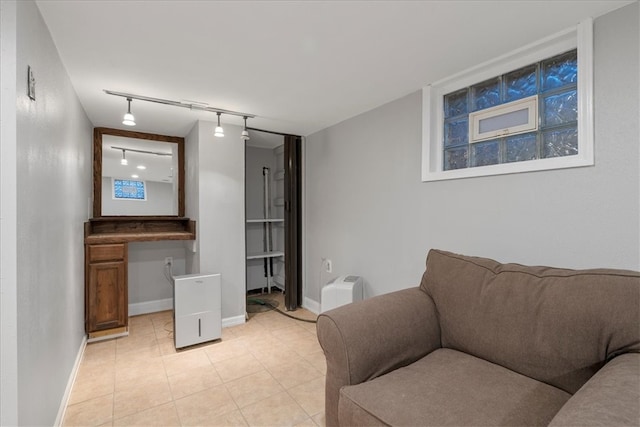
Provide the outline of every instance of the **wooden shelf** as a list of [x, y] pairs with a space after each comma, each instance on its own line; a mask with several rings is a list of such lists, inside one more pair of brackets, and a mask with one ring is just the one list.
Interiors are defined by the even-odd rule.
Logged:
[[273, 251], [271, 252], [264, 252], [248, 254], [247, 255], [246, 259], [248, 260], [253, 259], [258, 259], [271, 258], [280, 257], [284, 256], [284, 252], [280, 251]]
[[172, 240], [196, 240], [196, 223], [188, 218], [174, 217], [102, 217], [91, 219], [85, 223], [85, 243], [89, 244], [104, 243], [115, 243]]

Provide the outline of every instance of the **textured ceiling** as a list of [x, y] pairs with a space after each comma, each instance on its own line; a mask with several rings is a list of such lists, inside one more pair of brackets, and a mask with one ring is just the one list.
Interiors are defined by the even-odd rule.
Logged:
[[[595, 17], [632, 2], [626, 1], [281, 1], [69, 1], [42, 0], [37, 2], [82, 104], [94, 125], [122, 128], [121, 120], [126, 108], [125, 99], [104, 94], [103, 89], [161, 98], [202, 102], [214, 107], [258, 115], [248, 126], [275, 131], [307, 135], [413, 92], [430, 83], [567, 28], [590, 16]], [[136, 130], [184, 136], [198, 119], [215, 121], [216, 117], [211, 113], [135, 101], [131, 105], [137, 121]], [[221, 123], [241, 125], [241, 119], [223, 115]]]

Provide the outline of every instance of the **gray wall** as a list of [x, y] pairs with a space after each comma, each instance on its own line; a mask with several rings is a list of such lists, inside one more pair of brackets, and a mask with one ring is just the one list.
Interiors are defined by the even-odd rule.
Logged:
[[[367, 295], [377, 295], [416, 285], [420, 280], [427, 251], [433, 247], [465, 254], [490, 257], [502, 261], [576, 268], [601, 267], [640, 269], [639, 148], [639, 77], [638, 2], [595, 20], [595, 167], [580, 168], [424, 183], [421, 182], [421, 91], [417, 92], [309, 136], [306, 145], [306, 217], [305, 297], [319, 303], [321, 285], [332, 276], [357, 273], [366, 279]], [[333, 260], [334, 275], [320, 272], [322, 256]]]
[[[79, 102], [48, 31], [34, 2], [21, 0], [17, 5], [17, 115], [16, 161], [17, 165], [17, 249], [17, 326], [18, 424], [23, 425], [51, 425], [55, 423], [67, 383], [84, 337], [84, 277], [83, 222], [87, 219], [92, 177], [92, 127]], [[31, 101], [27, 96], [26, 77], [28, 64], [35, 72], [37, 101]]]

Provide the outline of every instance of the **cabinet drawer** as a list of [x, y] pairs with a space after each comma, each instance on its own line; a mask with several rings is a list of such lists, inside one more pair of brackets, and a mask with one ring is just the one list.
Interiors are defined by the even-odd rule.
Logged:
[[117, 260], [121, 260], [125, 259], [126, 249], [126, 243], [121, 243], [117, 244], [91, 245], [88, 246], [88, 262], [96, 262]]

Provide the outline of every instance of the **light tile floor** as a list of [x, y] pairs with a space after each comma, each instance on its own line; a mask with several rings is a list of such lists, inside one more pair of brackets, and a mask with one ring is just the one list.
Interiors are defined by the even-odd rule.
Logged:
[[[88, 344], [67, 406], [63, 425], [68, 426], [124, 426], [128, 425], [173, 426], [324, 426], [324, 384], [326, 368], [325, 358], [318, 343], [314, 324], [290, 319], [274, 311], [252, 314], [246, 324], [223, 329], [221, 340], [175, 352], [172, 334], [172, 311], [167, 311], [129, 318], [130, 336]], [[300, 309], [289, 314], [309, 319], [316, 318], [313, 313]], [[282, 295], [275, 294], [282, 308]]]

